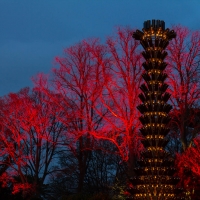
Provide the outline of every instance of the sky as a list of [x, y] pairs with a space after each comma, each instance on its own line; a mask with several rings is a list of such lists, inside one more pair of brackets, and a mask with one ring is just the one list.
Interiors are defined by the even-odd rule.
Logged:
[[146, 20], [157, 19], [164, 20], [167, 28], [168, 26], [180, 24], [194, 30], [200, 30], [200, 0], [110, 0], [0, 0], [0, 96], [6, 95], [11, 92], [16, 92], [25, 87], [33, 87], [31, 78], [41, 72], [46, 74], [49, 73], [54, 65], [54, 57], [63, 55], [63, 50], [79, 42], [84, 39], [91, 38], [99, 38], [103, 41], [107, 36], [112, 35], [118, 26], [142, 29], [143, 23]]

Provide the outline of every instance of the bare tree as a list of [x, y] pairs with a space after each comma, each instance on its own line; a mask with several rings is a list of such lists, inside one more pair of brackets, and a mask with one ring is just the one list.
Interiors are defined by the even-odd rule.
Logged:
[[[107, 124], [110, 129], [108, 128], [111, 134], [115, 141], [121, 141], [115, 143], [118, 148], [123, 159], [128, 161], [130, 171], [129, 172], [130, 176], [133, 172], [132, 167], [135, 166], [136, 156], [139, 156], [139, 152], [142, 150], [142, 146], [140, 142], [141, 137], [139, 134], [139, 128], [140, 124], [138, 120], [139, 114], [138, 110], [136, 108], [139, 103], [139, 86], [141, 83], [141, 77], [143, 70], [142, 68], [141, 57], [138, 47], [138, 42], [133, 40], [132, 36], [133, 30], [126, 28], [119, 28], [116, 35], [113, 37], [109, 37], [106, 42], [106, 46], [107, 54], [106, 58], [102, 57], [98, 48], [97, 50], [90, 46], [89, 50], [97, 61], [102, 65], [103, 71], [103, 77], [105, 81], [105, 86], [103, 91], [102, 89], [101, 101], [104, 107], [109, 110], [109, 115], [103, 117], [108, 122]], [[98, 111], [99, 115], [102, 112]]]
[[[94, 137], [104, 137], [100, 133], [103, 126], [103, 118], [96, 113], [94, 107], [101, 108], [99, 97], [105, 81], [102, 78], [102, 69], [99, 63], [92, 60], [91, 55], [87, 50], [84, 42], [80, 43], [64, 50], [64, 57], [57, 57], [56, 61], [60, 68], [53, 69], [52, 79], [48, 81], [50, 86], [59, 96], [59, 99], [53, 95], [49, 94], [45, 87], [41, 84], [39, 89], [51, 96], [51, 100], [61, 108], [65, 113], [62, 119], [62, 123], [67, 127], [67, 131], [63, 139], [63, 145], [66, 149], [66, 151], [70, 151], [73, 156], [76, 160], [76, 165], [78, 166], [77, 181], [77, 192], [80, 193], [83, 189], [84, 180], [87, 170], [91, 152], [94, 147]], [[45, 83], [44, 79], [38, 78], [37, 83]], [[102, 57], [104, 53], [102, 49]], [[106, 114], [106, 110], [104, 110], [104, 114]]]
[[61, 114], [56, 106], [52, 103], [50, 104], [47, 96], [40, 92], [36, 91], [32, 91], [27, 88], [16, 94], [10, 94], [2, 98], [3, 106], [0, 111], [1, 115], [1, 132], [0, 137], [3, 147], [3, 151], [1, 151], [1, 155], [8, 155], [10, 159], [5, 162], [1, 161], [10, 168], [8, 170], [8, 177], [12, 177], [19, 176], [21, 182], [16, 182], [12, 179], [14, 184], [13, 193], [23, 191], [24, 198], [27, 198], [32, 195], [40, 196], [41, 191], [46, 178], [51, 173], [52, 167], [52, 163], [59, 145], [59, 138], [65, 129], [63, 125], [58, 121], [57, 116]]
[[173, 27], [177, 35], [176, 39], [171, 42], [168, 48], [168, 55], [167, 59], [170, 71], [169, 74], [169, 88], [171, 95], [172, 93], [171, 100], [174, 109], [172, 113], [172, 117], [174, 125], [178, 128], [177, 133], [179, 133], [183, 152], [192, 145], [193, 140], [199, 133], [199, 122], [200, 120], [199, 115], [200, 111], [199, 108], [200, 88], [200, 84], [199, 80], [200, 76], [200, 32], [198, 31], [193, 32], [184, 27], [178, 26]]

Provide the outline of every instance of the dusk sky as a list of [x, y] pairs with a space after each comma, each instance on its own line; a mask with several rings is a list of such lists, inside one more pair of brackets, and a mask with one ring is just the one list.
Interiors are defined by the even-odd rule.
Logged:
[[55, 56], [62, 56], [63, 49], [75, 44], [84, 39], [91, 38], [101, 38], [103, 41], [107, 36], [112, 35], [117, 26], [128, 26], [132, 28], [137, 28], [141, 29], [144, 21], [151, 19], [157, 19], [164, 20], [167, 27], [179, 24], [186, 26], [193, 30], [200, 30], [200, 0], [118, 0], [0, 0], [0, 91], [0, 97], [11, 92], [17, 92], [22, 88], [28, 86], [33, 87], [31, 77], [40, 72], [49, 73], [51, 70]]

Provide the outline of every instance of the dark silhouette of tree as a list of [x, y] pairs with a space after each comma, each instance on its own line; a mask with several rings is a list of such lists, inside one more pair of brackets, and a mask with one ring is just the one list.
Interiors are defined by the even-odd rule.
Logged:
[[[88, 167], [85, 175], [83, 189], [81, 195], [89, 198], [98, 194], [106, 194], [106, 196], [112, 198], [115, 194], [112, 187], [117, 181], [117, 179], [120, 179], [120, 182], [125, 185], [126, 179], [126, 174], [125, 176], [124, 171], [125, 166], [121, 164], [121, 159], [119, 155], [113, 153], [117, 148], [110, 142], [103, 140], [96, 140], [95, 149], [91, 150], [90, 158], [88, 162]], [[51, 179], [49, 186], [51, 189], [50, 195], [49, 195], [48, 199], [56, 199], [59, 197], [65, 198], [69, 197], [77, 197], [81, 193], [77, 194], [76, 189], [78, 181], [79, 168], [78, 168], [76, 156], [75, 158], [70, 151], [64, 151], [60, 156], [60, 169], [64, 169], [55, 173], [54, 173]]]

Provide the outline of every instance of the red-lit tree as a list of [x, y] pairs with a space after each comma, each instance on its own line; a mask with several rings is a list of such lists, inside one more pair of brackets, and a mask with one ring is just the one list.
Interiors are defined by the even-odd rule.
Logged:
[[[62, 114], [56, 106], [52, 102], [51, 104], [48, 97], [42, 93], [37, 91], [32, 91], [26, 88], [15, 94], [10, 94], [1, 99], [2, 106], [0, 112], [1, 122], [1, 130], [0, 139], [2, 147], [0, 152], [3, 157], [7, 156], [10, 159], [1, 162], [8, 167], [7, 171], [2, 176], [7, 183], [9, 179], [13, 182], [13, 193], [23, 192], [23, 197], [27, 198], [31, 196], [35, 196], [39, 197], [44, 187], [44, 182], [47, 177], [52, 171], [52, 161], [53, 161], [58, 148], [59, 140], [65, 128], [58, 119]], [[5, 178], [7, 175], [7, 181]]]
[[[104, 107], [108, 109], [109, 115], [103, 117], [108, 122], [107, 124], [110, 128], [107, 129], [117, 138], [121, 139], [120, 143], [121, 155], [124, 160], [128, 160], [128, 164], [130, 169], [135, 165], [135, 157], [138, 156], [142, 148], [140, 141], [141, 137], [138, 132], [139, 123], [138, 120], [138, 111], [136, 107], [138, 103], [139, 86], [141, 82], [141, 75], [143, 70], [141, 66], [141, 57], [138, 48], [138, 42], [132, 40], [132, 30], [128, 28], [118, 28], [117, 33], [114, 37], [109, 37], [106, 42], [107, 56], [105, 61], [105, 58], [101, 56], [101, 52], [97, 49], [92, 46], [88, 46], [89, 50], [93, 56], [93, 58], [100, 63], [104, 71], [103, 78], [106, 80], [103, 92], [100, 97], [100, 99]], [[128, 172], [130, 176], [130, 174], [134, 173], [132, 169]], [[100, 111], [96, 111], [101, 115], [102, 115]], [[108, 61], [109, 65], [106, 65]]]
[[[87, 168], [86, 164], [88, 160], [90, 152], [88, 150], [94, 148], [92, 141], [92, 137], [108, 140], [114, 143], [125, 160], [128, 158], [128, 152], [131, 154], [129, 162], [132, 166], [134, 163], [134, 158], [142, 148], [139, 142], [138, 127], [138, 122], [137, 118], [138, 112], [135, 108], [138, 103], [138, 86], [141, 80], [141, 74], [142, 72], [140, 63], [141, 57], [138, 52], [138, 43], [131, 39], [131, 29], [118, 29], [117, 36], [108, 39], [106, 45], [101, 45], [98, 40], [89, 41], [85, 41], [69, 48], [65, 49], [65, 56], [62, 58], [56, 58], [56, 62], [59, 64], [59, 68], [53, 70], [52, 78], [49, 82], [49, 86], [61, 96], [60, 102], [53, 96], [50, 98], [59, 105], [62, 109], [66, 111], [62, 122], [68, 127], [68, 133], [67, 137], [73, 138], [73, 143], [71, 139], [70, 149], [74, 156], [77, 157], [80, 172], [78, 184], [78, 192], [82, 190], [84, 178]], [[42, 91], [47, 91], [43, 85], [45, 81], [41, 76], [35, 80]]]
[[[99, 63], [92, 60], [91, 55], [87, 50], [84, 42], [82, 42], [69, 48], [65, 49], [64, 53], [65, 53], [64, 57], [56, 57], [56, 63], [60, 67], [53, 69], [52, 79], [47, 81], [49, 83], [49, 87], [59, 95], [59, 99], [53, 95], [49, 94], [43, 84], [44, 82], [43, 77], [39, 77], [35, 80], [39, 86], [39, 89], [46, 93], [63, 111], [65, 113], [62, 119], [62, 123], [68, 128], [63, 141], [63, 144], [66, 148], [75, 159], [76, 167], [72, 168], [78, 173], [73, 173], [77, 182], [77, 192], [80, 193], [83, 189], [84, 180], [87, 170], [91, 152], [94, 147], [94, 136], [100, 138], [105, 138], [105, 134], [102, 130], [103, 124], [103, 116], [99, 116], [94, 109], [95, 106], [101, 109], [102, 107], [99, 100], [100, 95], [104, 85], [104, 81], [102, 77], [102, 68]], [[99, 44], [98, 48], [101, 48], [101, 53], [104, 57], [105, 51]], [[107, 112], [105, 108], [103, 112], [105, 116]]]
[[198, 198], [200, 194], [199, 190], [200, 184], [200, 141], [199, 137], [198, 137], [193, 140], [193, 145], [187, 148], [187, 150], [181, 154], [177, 155], [177, 167], [179, 170], [179, 176], [181, 177], [181, 181], [187, 193], [186, 194], [193, 199], [198, 199]]
[[[135, 158], [139, 153], [142, 148], [140, 141], [141, 137], [137, 130], [140, 125], [138, 121], [138, 112], [136, 108], [138, 101], [139, 85], [141, 85], [141, 75], [142, 73], [140, 53], [138, 51], [138, 44], [132, 38], [132, 31], [128, 29], [118, 29], [116, 36], [107, 39], [106, 45], [101, 45], [98, 40], [85, 41], [66, 49], [64, 57], [57, 58], [56, 61], [59, 65], [59, 69], [54, 69], [51, 80], [46, 80], [38, 76], [37, 84], [41, 87], [39, 89], [47, 95], [59, 108], [63, 110], [64, 114], [60, 120], [67, 128], [65, 135], [65, 143], [63, 143], [76, 159], [78, 168], [77, 183], [78, 183], [77, 190], [79, 193], [83, 189], [84, 179], [90, 159], [91, 150], [94, 149], [94, 137], [100, 139], [105, 139], [114, 143], [117, 147], [124, 160], [128, 160], [130, 170], [134, 166]], [[177, 34], [176, 39], [169, 45], [167, 50], [169, 55], [167, 58], [169, 73], [169, 93], [172, 94], [171, 99], [174, 109], [171, 113], [172, 119], [171, 125], [175, 131], [172, 131], [170, 136], [174, 136], [169, 150], [175, 151], [174, 144], [178, 144], [177, 151], [182, 152], [192, 146], [194, 138], [198, 135], [199, 129], [199, 111], [198, 107], [199, 91], [199, 44], [199, 32], [189, 32], [188, 29], [179, 26], [173, 28]], [[45, 86], [47, 82], [55, 94], [51, 95]], [[129, 174], [133, 173], [132, 169]]]
[[[177, 152], [180, 153], [176, 158], [177, 167], [181, 181], [182, 187], [183, 187], [188, 189], [187, 185], [194, 186], [193, 181], [193, 177], [196, 177], [198, 180], [198, 175], [196, 174], [194, 169], [198, 170], [199, 164], [196, 159], [197, 153], [196, 155], [191, 153], [193, 151], [197, 151], [199, 144], [195, 138], [198, 137], [200, 129], [199, 123], [200, 121], [200, 111], [199, 107], [200, 89], [200, 85], [199, 81], [200, 75], [200, 31], [190, 31], [188, 28], [180, 26], [174, 26], [173, 28], [177, 34], [176, 39], [172, 41], [168, 47], [168, 54], [167, 58], [169, 73], [169, 91], [172, 95], [171, 98], [171, 102], [173, 106], [173, 110], [171, 113], [172, 120], [171, 125], [172, 129], [170, 136], [170, 140], [171, 142], [169, 148], [173, 154]], [[192, 188], [190, 188], [188, 192], [191, 193]], [[192, 147], [195, 143], [196, 148]], [[186, 162], [191, 164], [183, 164]]]
[[169, 54], [167, 58], [168, 65], [170, 70], [169, 75], [169, 88], [172, 95], [171, 100], [173, 107], [172, 117], [174, 125], [178, 128], [177, 134], [180, 134], [180, 138], [182, 146], [182, 152], [192, 145], [193, 140], [199, 133], [200, 127], [199, 123], [200, 119], [199, 101], [200, 95], [200, 84], [199, 80], [200, 76], [200, 65], [200, 32], [198, 31], [193, 32], [184, 27], [177, 26], [173, 27], [177, 35], [176, 39], [172, 41], [168, 48], [168, 52]]

